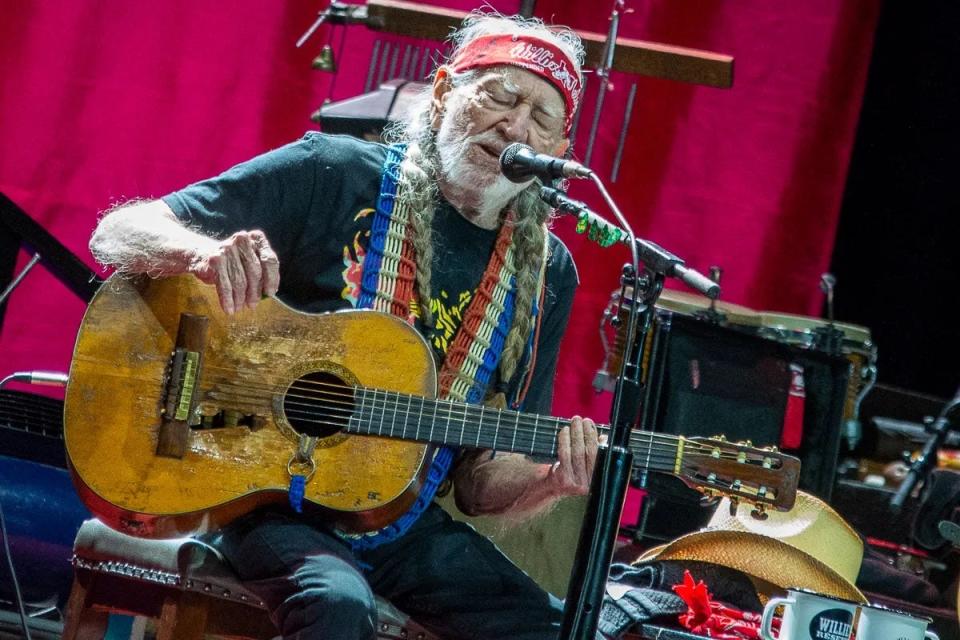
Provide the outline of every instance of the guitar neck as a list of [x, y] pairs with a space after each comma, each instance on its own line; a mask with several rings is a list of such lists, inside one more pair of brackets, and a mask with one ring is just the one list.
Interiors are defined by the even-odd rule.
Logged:
[[[355, 409], [346, 430], [352, 433], [468, 448], [522, 453], [542, 457], [557, 458], [557, 435], [562, 428], [570, 424], [571, 420], [453, 401], [432, 399], [389, 391], [355, 387]], [[679, 446], [682, 439], [675, 436], [636, 431], [631, 434], [630, 447], [635, 455], [635, 466], [645, 470], [674, 472], [683, 449]], [[609, 431], [609, 425], [597, 425], [601, 434]]]

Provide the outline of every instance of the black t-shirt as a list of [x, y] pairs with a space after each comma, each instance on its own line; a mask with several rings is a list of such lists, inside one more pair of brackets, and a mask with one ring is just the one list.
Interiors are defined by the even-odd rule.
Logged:
[[[262, 229], [281, 261], [279, 298], [294, 307], [307, 312], [324, 312], [353, 307], [358, 296], [361, 270], [382, 178], [386, 146], [349, 137], [309, 133], [300, 140], [236, 166], [217, 177], [187, 187], [162, 198], [180, 220], [220, 238], [239, 230]], [[435, 330], [428, 336], [437, 352], [444, 353], [455, 333], [491, 256], [497, 233], [474, 226], [446, 202], [436, 206], [431, 293]], [[522, 410], [549, 414], [558, 351], [577, 282], [576, 270], [567, 248], [551, 233], [542, 322], [534, 374]], [[510, 383], [511, 397], [520, 383], [519, 372]]]

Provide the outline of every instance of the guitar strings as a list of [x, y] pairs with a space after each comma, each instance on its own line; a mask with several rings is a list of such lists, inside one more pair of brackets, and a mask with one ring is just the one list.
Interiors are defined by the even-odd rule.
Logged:
[[[355, 407], [355, 397], [352, 391], [385, 395], [379, 405], [372, 405], [371, 410], [377, 407], [396, 410], [404, 399], [415, 399], [422, 402], [434, 403], [445, 412], [445, 416], [451, 419], [461, 417], [454, 414], [454, 408], [463, 408], [464, 419], [470, 417], [479, 418], [481, 405], [458, 403], [442, 407], [448, 401], [392, 391], [360, 386], [355, 386], [301, 378], [294, 381], [290, 388], [312, 393], [307, 386], [320, 389], [320, 393], [305, 396], [296, 394], [299, 398], [313, 401], [337, 397], [345, 399], [342, 404]], [[516, 419], [510, 421], [519, 435], [545, 430], [549, 426], [558, 431], [557, 425], [569, 425], [569, 419], [484, 408]], [[630, 447], [651, 447], [656, 440], [660, 445], [675, 449], [680, 440], [678, 436], [634, 429], [630, 435]], [[223, 386], [229, 388], [259, 390], [276, 393], [276, 385], [262, 384], [246, 382], [242, 384], [235, 381], [237, 370], [229, 368], [203, 365], [203, 371], [219, 371], [230, 375], [231, 379], [218, 381]], [[715, 454], [717, 447], [684, 438], [684, 452]], [[776, 461], [780, 452], [764, 451], [762, 457]], [[720, 451], [721, 458], [737, 459], [739, 454]], [[610, 431], [609, 425], [597, 426], [601, 433]], [[343, 427], [339, 423], [329, 425]], [[761, 454], [752, 454], [755, 458]]]
[[[289, 388], [310, 393], [311, 389], [304, 386], [318, 387], [329, 390], [318, 394], [306, 395], [286, 393], [286, 397], [296, 397], [309, 400], [344, 399], [340, 404], [348, 414], [352, 414], [351, 408], [357, 407], [358, 402], [352, 391], [385, 395], [378, 404], [371, 404], [371, 410], [378, 408], [398, 410], [405, 400], [432, 403], [443, 408], [445, 418], [460, 419], [460, 411], [454, 412], [455, 409], [462, 409], [464, 420], [471, 417], [480, 419], [482, 405], [469, 405], [461, 403], [452, 403], [442, 407], [448, 401], [432, 399], [398, 392], [362, 387], [351, 387], [341, 384], [299, 379]], [[508, 425], [515, 422], [518, 432], [524, 432], [520, 425], [533, 428], [526, 432], [545, 430], [549, 427], [557, 428], [551, 422], [568, 424], [569, 420], [554, 417], [530, 415], [517, 412], [507, 411], [500, 414], [508, 416]], [[631, 436], [631, 445], [635, 445], [638, 438], [660, 439], [662, 444], [675, 448], [680, 439], [676, 436], [643, 431], [632, 431]], [[693, 452], [713, 452], [716, 447], [699, 443], [686, 439], [684, 449]], [[231, 381], [221, 381], [223, 385], [244, 389], [244, 386]], [[601, 432], [610, 430], [607, 425], [598, 425]], [[736, 458], [734, 454], [720, 453], [726, 457]], [[318, 406], [313, 403], [299, 403], [303, 406]], [[516, 421], [509, 420], [513, 416], [520, 416]], [[496, 411], [483, 407], [484, 411]]]
[[[514, 431], [510, 431], [502, 437], [497, 436], [481, 438], [482, 432], [478, 430], [461, 430], [459, 438], [451, 438], [448, 430], [443, 429], [444, 437], [439, 439], [445, 443], [456, 443], [462, 446], [473, 443], [476, 447], [497, 449], [496, 443], [505, 444], [509, 438], [510, 446], [499, 450], [521, 451], [533, 453], [542, 452], [557, 458], [557, 450], [556, 431], [546, 440], [550, 448], [536, 447], [538, 440], [535, 432], [522, 428], [515, 431], [518, 437], [510, 438]], [[633, 437], [630, 443], [636, 457], [662, 463], [667, 462], [667, 468], [673, 468], [676, 460], [677, 447], [649, 442], [644, 443]], [[411, 430], [411, 422], [404, 421], [399, 425], [394, 422], [375, 432], [371, 430], [362, 432], [369, 435], [391, 437], [408, 436], [410, 431], [416, 435], [421, 435], [423, 429], [415, 428]], [[337, 423], [330, 420], [320, 420], [313, 417], [314, 414], [294, 410], [295, 413], [304, 413], [309, 417], [296, 419], [315, 424], [343, 427], [342, 423]], [[440, 427], [423, 438], [428, 442], [434, 440], [434, 434], [442, 432]], [[730, 455], [721, 456], [730, 459]]]
[[[402, 401], [387, 397], [389, 402], [373, 402], [361, 407], [347, 388], [340, 385], [327, 385], [337, 391], [319, 395], [287, 394], [287, 398], [295, 397], [309, 400], [339, 398], [344, 400], [320, 403], [314, 402], [307, 403], [284, 401], [286, 415], [302, 421], [327, 426], [342, 428], [346, 425], [333, 419], [340, 417], [347, 421], [360, 410], [365, 414], [368, 408], [372, 414], [378, 409], [400, 409], [405, 418], [399, 426], [393, 418], [387, 435], [395, 435], [398, 431], [405, 436], [413, 425], [410, 419], [413, 415]], [[453, 410], [456, 405], [450, 404], [444, 407], [445, 401], [437, 401], [410, 395], [403, 397], [411, 401], [435, 403], [437, 408], [436, 419], [461, 421], [465, 428], [460, 430], [462, 437], [458, 440], [462, 444], [476, 441], [484, 430], [463, 420], [470, 417], [480, 418], [483, 412], [496, 410], [469, 405], [458, 405], [465, 410], [462, 416]], [[543, 449], [535, 446], [538, 439], [538, 434], [548, 438], [550, 453], [555, 454], [557, 428], [549, 422], [559, 419], [544, 417], [544, 424], [538, 424], [536, 429], [528, 428], [532, 423], [527, 420], [527, 425], [509, 429], [503, 441], [516, 432], [516, 437], [511, 439], [511, 448], [521, 451]], [[652, 441], [644, 443], [643, 432], [632, 432], [630, 446], [638, 451], [638, 455], [646, 455], [641, 449], [650, 449], [652, 455], [667, 455], [672, 461], [675, 457], [676, 443], [665, 443], [659, 446], [667, 450], [666, 454], [656, 454]], [[316, 419], [317, 409], [324, 409], [329, 415], [329, 420]], [[511, 427], [512, 421], [502, 421], [504, 428]], [[369, 435], [384, 435], [383, 430], [378, 434], [370, 430]], [[418, 434], [425, 431], [422, 427], [413, 431]], [[493, 442], [500, 442], [501, 438], [494, 438]], [[514, 412], [508, 415], [524, 415]], [[436, 427], [437, 433], [443, 427]], [[447, 426], [445, 433], [450, 433]]]
[[[675, 450], [671, 451], [661, 447], [659, 448], [651, 448], [649, 456], [644, 452], [635, 452], [635, 457], [639, 460], [649, 461], [650, 466], [659, 466], [659, 468], [669, 470], [675, 467], [676, 457]], [[530, 447], [522, 446], [519, 439], [508, 448], [500, 448], [495, 446], [500, 440], [494, 439], [491, 446], [480, 447], [494, 449], [499, 451], [528, 452], [532, 454], [542, 454], [557, 458], [556, 440], [551, 440], [551, 446], [549, 450], [533, 447], [533, 439]], [[362, 435], [368, 435], [374, 437], [398, 437], [406, 434], [406, 429], [402, 426], [385, 429], [384, 433], [362, 432]], [[300, 420], [314, 424], [336, 427], [342, 427], [340, 423], [312, 418], [300, 419]], [[471, 440], [468, 438], [458, 442], [448, 438], [442, 441], [447, 444], [458, 444], [462, 446], [470, 446]], [[692, 461], [686, 460], [681, 465], [690, 465]], [[429, 438], [419, 441], [432, 442]], [[415, 438], [404, 438], [408, 440], [418, 440]], [[502, 440], [506, 444], [507, 439], [505, 436]]]
[[[515, 451], [525, 451], [526, 438], [530, 437], [530, 447], [534, 446], [537, 433], [546, 433], [548, 426], [552, 428], [550, 455], [556, 459], [556, 436], [559, 425], [570, 422], [566, 419], [490, 408], [482, 405], [472, 405], [373, 388], [312, 380], [298, 379], [288, 389], [302, 391], [308, 395], [288, 393], [284, 395], [310, 401], [305, 403], [284, 403], [285, 406], [294, 404], [304, 407], [315, 407], [317, 399], [334, 398], [338, 407], [325, 406], [349, 416], [353, 415], [352, 408], [356, 408], [355, 392], [372, 393], [376, 401], [368, 406], [372, 413], [376, 408], [399, 409], [405, 399], [408, 404], [414, 401], [435, 404], [438, 418], [459, 419], [462, 413], [465, 427], [467, 418], [479, 419], [483, 413], [497, 411], [509, 418], [516, 418], [516, 427], [510, 431], [516, 435], [510, 446]], [[681, 438], [674, 435], [635, 430], [630, 432], [629, 445], [638, 461], [645, 461], [649, 470], [675, 471], [676, 466], [676, 451]], [[241, 384], [236, 382], [236, 371], [227, 367], [203, 367], [207, 371], [221, 371], [231, 376], [231, 380], [222, 380], [218, 383], [227, 389], [260, 390], [275, 396], [277, 386], [266, 384]], [[705, 454], [715, 458], [738, 460], [739, 455], [683, 438], [685, 454]], [[343, 423], [314, 419], [312, 412], [292, 409], [312, 417], [297, 420], [343, 429]], [[699, 471], [695, 461], [684, 457], [679, 467], [686, 472]], [[737, 491], [738, 495], [749, 498], [751, 486], [747, 483]], [[777, 462], [778, 452], [764, 452], [765, 456]], [[252, 406], [262, 406], [262, 400], [254, 395]], [[609, 425], [597, 425], [599, 432], [610, 431]], [[777, 495], [776, 486], [771, 486], [769, 497]], [[155, 383], [155, 378], [140, 379], [141, 381]], [[401, 428], [406, 432], [406, 420]], [[717, 478], [725, 486], [724, 478]], [[538, 453], [534, 447], [530, 453]], [[383, 399], [375, 398], [382, 393]], [[776, 469], [768, 469], [772, 474]]]

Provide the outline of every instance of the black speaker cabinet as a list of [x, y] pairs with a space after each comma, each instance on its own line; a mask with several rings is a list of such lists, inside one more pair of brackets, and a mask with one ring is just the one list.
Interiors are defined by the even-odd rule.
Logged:
[[[646, 430], [689, 436], [725, 436], [729, 440], [750, 440], [755, 447], [774, 445], [801, 459], [800, 488], [829, 501], [833, 487], [841, 440], [841, 428], [851, 366], [849, 359], [762, 335], [756, 328], [726, 326], [700, 317], [659, 309], [649, 335], [649, 362], [646, 367], [645, 403], [640, 425]], [[654, 539], [670, 539], [706, 524], [710, 510], [697, 508], [698, 494], [674, 478], [652, 475], [648, 479], [649, 500], [638, 524], [641, 533]], [[804, 389], [802, 427], [798, 446], [782, 447], [793, 364], [802, 371]]]

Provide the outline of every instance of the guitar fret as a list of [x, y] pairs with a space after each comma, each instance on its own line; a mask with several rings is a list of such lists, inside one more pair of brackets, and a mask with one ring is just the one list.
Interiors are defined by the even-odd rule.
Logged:
[[[535, 453], [536, 447], [537, 431], [539, 419], [539, 414], [535, 414], [535, 419], [531, 445], [531, 454]], [[518, 416], [519, 419], [519, 413]]]
[[510, 449], [511, 453], [512, 452], [516, 451], [516, 438], [519, 425], [519, 414], [517, 414], [517, 423], [514, 428], [512, 438]]
[[380, 434], [382, 435], [385, 433], [389, 434], [390, 428], [387, 422], [387, 414], [390, 413], [389, 407], [390, 407], [390, 389], [383, 389], [383, 398], [380, 402]]
[[[384, 412], [381, 407], [380, 414], [380, 420], [378, 428], [378, 435], [382, 435], [383, 424], [384, 416]], [[376, 392], [375, 390], [374, 401], [376, 401]], [[386, 391], [384, 391], [384, 400], [386, 397]]]
[[497, 447], [496, 446], [499, 433], [500, 420], [502, 415], [502, 410], [497, 409], [497, 420], [496, 424], [494, 428], [494, 435], [493, 442], [491, 448], [492, 450], [496, 451]]
[[432, 399], [433, 407], [433, 416], [431, 420], [430, 427], [430, 434], [428, 440], [433, 441], [433, 436], [437, 418], [438, 402], [436, 399]]
[[420, 398], [419, 403], [419, 407], [417, 420], [416, 431], [415, 435], [419, 440], [420, 436], [420, 432], [422, 419], [424, 400]]
[[412, 401], [412, 396], [407, 393], [407, 404], [403, 420], [402, 427], [402, 438], [408, 438], [407, 429], [408, 423], [409, 421], [410, 409]]
[[[360, 394], [360, 400], [359, 415], [356, 416], [352, 415], [351, 418], [352, 419], [356, 418], [359, 427], [363, 422], [363, 414], [366, 396], [366, 391], [361, 389]], [[356, 390], [359, 388], [355, 387], [353, 388]]]
[[395, 436], [395, 426], [397, 418], [401, 418], [401, 422], [399, 426], [399, 437], [404, 438], [405, 436], [405, 423], [403, 419], [403, 415], [399, 407], [402, 395], [397, 391], [395, 394], [395, 400], [392, 404], [393, 417], [391, 423], [391, 436]]
[[451, 409], [451, 403], [447, 401], [447, 416], [445, 422], [445, 426], [443, 442], [449, 442], [449, 436], [448, 438], [450, 423], [452, 418]]
[[480, 440], [483, 422], [484, 414], [484, 407], [482, 404], [480, 408], [480, 413], [479, 422], [477, 426], [477, 430], [476, 447], [480, 449]]
[[[557, 439], [558, 438], [554, 437], [551, 443], [550, 451], [550, 455], [554, 458], [558, 458], [557, 445]], [[558, 433], [563, 427], [559, 426], [565, 422], [561, 420], [556, 420], [555, 429]]]
[[[467, 414], [466, 407], [468, 405], [464, 405], [463, 414], [461, 421], [459, 444], [462, 445], [464, 439], [467, 423], [466, 418]], [[452, 408], [451, 410], [451, 420], [452, 418]]]

